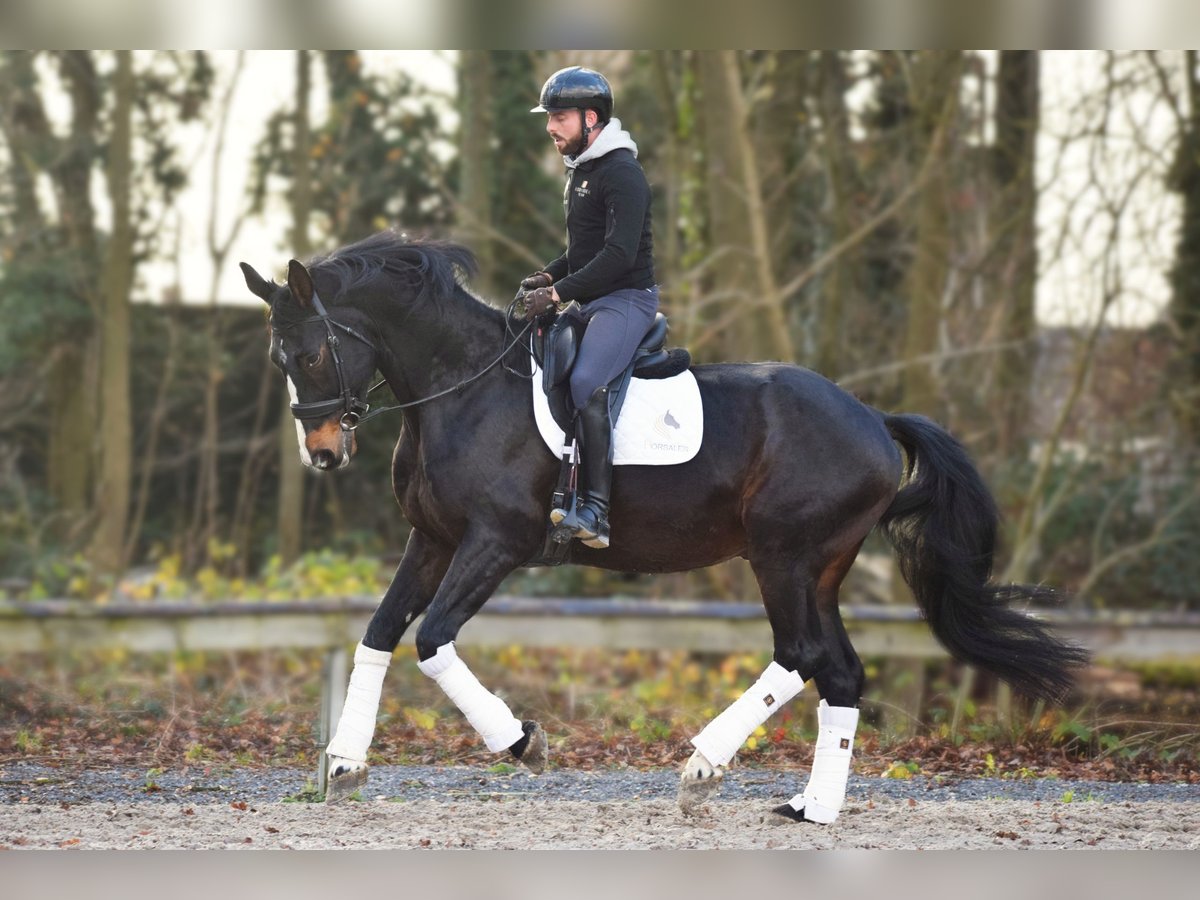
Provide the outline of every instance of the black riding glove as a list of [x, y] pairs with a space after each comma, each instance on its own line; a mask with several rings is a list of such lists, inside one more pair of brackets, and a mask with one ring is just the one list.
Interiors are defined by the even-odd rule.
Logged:
[[545, 287], [549, 287], [553, 282], [552, 276], [544, 271], [540, 271], [532, 274], [523, 279], [520, 284], [521, 290], [530, 291]]
[[556, 305], [553, 298], [553, 289], [547, 285], [528, 292], [524, 294], [525, 318], [530, 320], [556, 310]]

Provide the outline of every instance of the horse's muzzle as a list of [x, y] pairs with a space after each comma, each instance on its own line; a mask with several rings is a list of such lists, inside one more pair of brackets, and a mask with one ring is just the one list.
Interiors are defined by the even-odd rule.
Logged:
[[306, 448], [312, 460], [312, 467], [321, 470], [330, 470], [346, 467], [357, 450], [356, 439], [353, 431], [345, 428], [341, 419], [329, 419], [316, 429], [307, 433], [305, 440]]

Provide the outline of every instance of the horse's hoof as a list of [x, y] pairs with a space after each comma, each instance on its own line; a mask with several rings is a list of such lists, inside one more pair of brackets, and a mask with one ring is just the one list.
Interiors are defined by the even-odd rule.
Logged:
[[689, 759], [682, 770], [677, 802], [684, 815], [698, 815], [702, 805], [717, 794], [725, 772], [721, 767], [712, 765], [697, 749]]
[[775, 824], [786, 824], [790, 822], [809, 823], [827, 825], [836, 821], [838, 813], [818, 806], [806, 807], [797, 810], [788, 802], [772, 809], [772, 814], [776, 817]]
[[362, 788], [368, 780], [369, 768], [366, 763], [346, 760], [332, 756], [329, 761], [329, 774], [325, 800], [327, 804], [337, 803], [349, 797]]
[[541, 774], [545, 769], [548, 759], [548, 741], [544, 729], [536, 721], [524, 721], [521, 725], [526, 736], [513, 747], [513, 755], [534, 775]]

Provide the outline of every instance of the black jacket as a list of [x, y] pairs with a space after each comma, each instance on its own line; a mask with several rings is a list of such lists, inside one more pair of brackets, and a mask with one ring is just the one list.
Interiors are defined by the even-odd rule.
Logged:
[[651, 230], [650, 189], [640, 164], [630, 149], [618, 148], [569, 170], [564, 198], [566, 213], [568, 245], [565, 253], [544, 268], [554, 279], [560, 299], [585, 302], [624, 288], [649, 288], [655, 284]]

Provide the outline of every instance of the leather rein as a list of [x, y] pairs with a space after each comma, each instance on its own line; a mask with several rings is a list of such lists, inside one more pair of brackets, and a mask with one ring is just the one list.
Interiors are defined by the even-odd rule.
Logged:
[[[343, 430], [352, 431], [365, 422], [385, 412], [414, 407], [460, 391], [495, 367], [515, 347], [535, 323], [529, 320], [499, 355], [481, 371], [449, 388], [416, 400], [378, 408], [372, 411], [369, 403], [357, 397], [347, 384], [339, 351], [340, 339], [333, 329], [337, 328], [364, 344], [378, 355], [378, 348], [371, 340], [358, 331], [332, 318], [315, 291], [312, 297], [312, 305], [316, 314], [276, 330], [284, 331], [315, 322], [323, 322], [327, 333], [326, 342], [335, 367], [339, 392], [337, 397], [325, 400], [290, 404], [290, 409], [295, 419], [325, 418], [341, 410], [340, 424]], [[511, 315], [515, 305], [523, 298], [519, 294], [506, 311], [506, 331], [511, 334]], [[381, 380], [367, 391], [367, 395], [386, 384], [386, 380]]]

